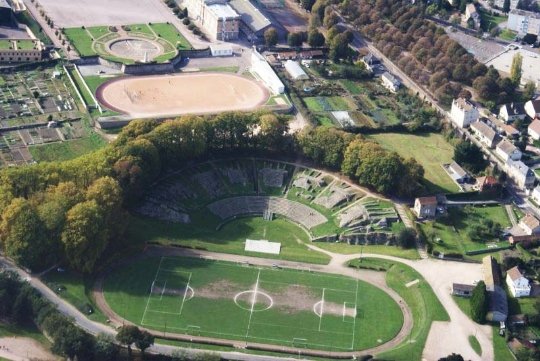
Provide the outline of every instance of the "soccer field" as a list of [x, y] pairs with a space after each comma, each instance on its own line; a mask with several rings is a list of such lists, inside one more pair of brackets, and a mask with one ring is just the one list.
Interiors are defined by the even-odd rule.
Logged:
[[104, 287], [106, 301], [119, 315], [142, 326], [156, 330], [295, 347], [337, 351], [358, 350], [376, 346], [393, 338], [400, 330], [403, 320], [403, 316], [397, 304], [381, 290], [364, 282], [346, 277], [310, 272], [306, 270], [272, 269], [231, 263], [189, 258], [169, 258], [165, 257], [141, 260], [115, 272], [106, 279]]

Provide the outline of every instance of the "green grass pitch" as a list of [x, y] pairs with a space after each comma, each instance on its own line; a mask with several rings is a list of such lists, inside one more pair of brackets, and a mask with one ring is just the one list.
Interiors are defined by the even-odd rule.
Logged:
[[346, 277], [299, 270], [260, 268], [253, 266], [191, 258], [165, 258], [139, 260], [111, 274], [106, 280], [104, 286], [105, 297], [110, 306], [121, 316], [137, 324], [160, 331], [183, 333], [235, 340], [337, 351], [360, 350], [376, 346], [393, 338], [399, 331], [403, 322], [403, 316], [397, 304], [384, 292], [369, 284]]

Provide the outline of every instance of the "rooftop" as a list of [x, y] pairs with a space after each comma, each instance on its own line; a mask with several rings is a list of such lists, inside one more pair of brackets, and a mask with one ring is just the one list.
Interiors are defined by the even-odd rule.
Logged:
[[451, 171], [460, 177], [464, 177], [467, 176], [467, 172], [458, 164], [454, 161], [451, 164], [450, 162], [449, 168]]
[[212, 12], [214, 14], [219, 18], [224, 18], [228, 19], [233, 18], [239, 18], [240, 16], [232, 7], [227, 4], [223, 4], [215, 3], [217, 4], [212, 4], [207, 6], [208, 10]]
[[519, 149], [513, 144], [505, 139], [499, 143], [497, 144], [497, 148], [501, 150], [503, 152], [508, 155], [510, 155]]
[[540, 227], [540, 222], [536, 217], [531, 214], [528, 214], [520, 220], [520, 223], [524, 225], [530, 229], [534, 229], [538, 227]]
[[540, 119], [536, 119], [529, 125], [528, 129], [533, 131], [538, 134], [540, 134]]
[[457, 106], [460, 109], [467, 111], [473, 110], [475, 107], [474, 105], [467, 100], [463, 98], [458, 98], [453, 101], [453, 105]]
[[500, 280], [499, 269], [498, 265], [495, 259], [491, 256], [487, 256], [482, 259], [484, 276], [484, 281], [488, 289], [500, 284]]
[[536, 113], [540, 112], [540, 99], [535, 99], [537, 100], [531, 100], [526, 103], [531, 103]]
[[501, 106], [501, 108], [505, 108], [509, 116], [521, 115], [525, 114], [524, 105], [524, 103], [508, 103], [510, 104], [505, 104]]
[[530, 170], [530, 168], [521, 161], [514, 161], [510, 159], [508, 161], [508, 165], [520, 173], [524, 176], [528, 177], [530, 176], [534, 177], [534, 173]]
[[493, 141], [495, 138], [497, 134], [493, 129], [483, 122], [477, 121], [471, 124], [471, 128], [478, 132], [491, 141]]
[[437, 199], [435, 196], [431, 196], [429, 197], [421, 197], [417, 198], [418, 202], [422, 205], [436, 205], [438, 204]]
[[518, 9], [514, 9], [510, 11], [510, 15], [518, 15], [540, 19], [540, 13], [537, 13], [529, 11]]
[[229, 3], [232, 8], [241, 16], [243, 22], [254, 32], [258, 32], [266, 28], [272, 24], [249, 0], [231, 0]]
[[392, 74], [388, 72], [384, 72], [382, 75], [382, 77], [386, 79], [390, 82], [394, 84], [399, 85], [400, 83], [400, 81]]
[[507, 269], [507, 274], [513, 281], [517, 280], [522, 277], [523, 277], [522, 273], [519, 270], [517, 266], [516, 266], [512, 268], [508, 270]]

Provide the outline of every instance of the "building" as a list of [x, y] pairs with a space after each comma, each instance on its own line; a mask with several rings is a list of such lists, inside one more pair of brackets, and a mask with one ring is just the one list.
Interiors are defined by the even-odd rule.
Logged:
[[475, 286], [471, 285], [453, 283], [452, 288], [452, 294], [456, 296], [465, 297], [467, 298], [472, 296], [472, 292]]
[[232, 56], [233, 54], [233, 49], [231, 45], [227, 44], [211, 44], [210, 47], [211, 54], [213, 57], [228, 56]]
[[506, 170], [508, 175], [520, 188], [525, 189], [530, 189], [534, 186], [535, 178], [534, 172], [527, 166], [521, 161], [514, 161], [509, 159], [506, 164]]
[[540, 119], [535, 119], [528, 127], [528, 135], [534, 140], [540, 140]]
[[437, 206], [438, 202], [435, 196], [429, 197], [420, 197], [415, 199], [414, 209], [414, 213], [416, 214], [418, 218], [432, 218], [436, 216]]
[[6, 0], [0, 0], [0, 26], [12, 26], [17, 23], [15, 18], [13, 9], [10, 3]]
[[474, 28], [477, 29], [480, 27], [480, 16], [478, 12], [477, 11], [476, 7], [473, 3], [469, 3], [466, 7], [465, 14], [465, 18], [464, 18], [466, 22], [470, 19], [472, 19], [474, 23]]
[[[498, 8], [503, 9], [505, 0], [494, 0], [494, 1], [493, 5]], [[520, 0], [510, 0], [510, 10], [516, 9], [518, 5], [519, 1]]]
[[383, 86], [392, 92], [396, 92], [399, 88], [401, 85], [400, 81], [393, 75], [388, 72], [384, 72], [381, 77], [382, 83]]
[[537, 35], [536, 36], [540, 35], [540, 13], [538, 13], [517, 9], [515, 9], [510, 11], [507, 24], [507, 28], [518, 33], [519, 35], [523, 36], [527, 34]]
[[253, 48], [251, 58], [251, 72], [262, 81], [263, 81], [268, 88], [275, 94], [280, 94], [284, 93], [285, 88], [282, 82], [263, 56], [256, 51], [257, 50]]
[[520, 221], [518, 225], [523, 230], [526, 235], [536, 235], [540, 234], [540, 222], [536, 217], [531, 214], [526, 214]]
[[7, 63], [35, 62], [43, 60], [43, 54], [44, 46], [39, 40], [25, 39], [2, 39], [0, 42], [0, 62]]
[[530, 100], [526, 102], [524, 108], [526, 113], [531, 119], [540, 118], [540, 99], [535, 99], [537, 100]]
[[362, 61], [365, 65], [367, 70], [371, 72], [374, 72], [376, 66], [381, 64], [380, 60], [376, 57], [370, 52], [365, 56], [362, 59]]
[[476, 107], [470, 102], [463, 98], [453, 99], [452, 106], [450, 116], [453, 122], [457, 127], [461, 128], [465, 128], [469, 126], [473, 122], [479, 119], [479, 113]]
[[536, 186], [531, 193], [531, 196], [530, 196], [534, 202], [538, 205], [540, 205], [540, 185], [538, 186]]
[[522, 153], [519, 148], [518, 148], [513, 144], [509, 141], [505, 139], [504, 139], [496, 145], [496, 154], [506, 162], [509, 158], [515, 161], [520, 160], [522, 156]]
[[476, 180], [476, 186], [479, 192], [484, 193], [498, 193], [500, 190], [501, 186], [500, 184], [495, 177], [491, 176], [481, 176], [483, 177], [478, 177]]
[[240, 30], [250, 41], [254, 42], [263, 38], [264, 31], [272, 25], [269, 19], [268, 19], [261, 13], [259, 9], [248, 0], [231, 0], [229, 4], [241, 17]]
[[526, 115], [524, 105], [523, 103], [508, 103], [510, 104], [505, 104], [501, 106], [499, 113], [499, 118], [503, 120], [506, 123], [510, 123], [518, 119], [523, 120]]
[[228, 4], [226, 0], [186, 0], [185, 3], [191, 18], [199, 20], [201, 25], [210, 36], [217, 40], [227, 41], [238, 39], [240, 24], [240, 15]]
[[487, 146], [487, 147], [492, 148], [494, 144], [497, 134], [494, 129], [490, 127], [485, 123], [480, 121], [476, 121], [471, 124], [471, 129], [478, 138], [479, 138], [480, 142]]
[[452, 179], [456, 182], [460, 184], [467, 182], [470, 178], [467, 172], [458, 164], [454, 161], [448, 165], [447, 169]]
[[508, 304], [505, 291], [502, 287], [500, 269], [496, 260], [491, 256], [485, 256], [482, 261], [482, 266], [484, 277], [484, 281], [488, 295], [489, 304], [486, 319], [492, 322], [504, 322], [508, 316]]
[[515, 266], [507, 271], [506, 277], [506, 281], [509, 290], [513, 297], [517, 298], [522, 297], [526, 297], [530, 296], [531, 286], [528, 279], [524, 277], [522, 273], [519, 270], [517, 266]]
[[285, 69], [291, 78], [296, 81], [297, 80], [308, 80], [309, 78], [305, 71], [302, 68], [300, 64], [296, 61], [291, 60], [287, 60], [284, 65]]

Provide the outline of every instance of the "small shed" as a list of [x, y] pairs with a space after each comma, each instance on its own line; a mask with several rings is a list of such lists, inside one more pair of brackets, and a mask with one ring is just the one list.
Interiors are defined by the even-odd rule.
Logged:
[[471, 285], [455, 283], [453, 283], [452, 288], [452, 294], [456, 296], [464, 297], [468, 297], [467, 298], [472, 296], [472, 292], [475, 286]]
[[306, 73], [302, 68], [300, 64], [296, 61], [291, 60], [287, 60], [285, 63], [285, 69], [289, 75], [290, 75], [293, 80], [305, 80], [309, 79], [308, 75]]
[[210, 46], [211, 54], [213, 57], [224, 56], [232, 56], [233, 54], [233, 50], [231, 45], [227, 44], [215, 44]]

